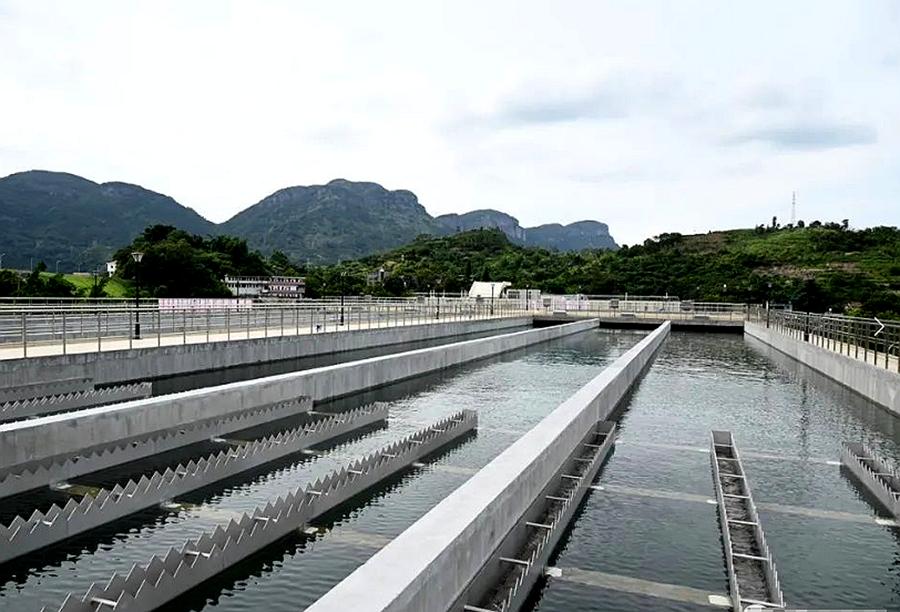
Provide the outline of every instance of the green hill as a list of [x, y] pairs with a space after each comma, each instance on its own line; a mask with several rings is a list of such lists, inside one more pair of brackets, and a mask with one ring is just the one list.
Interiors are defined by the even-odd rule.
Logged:
[[250, 246], [266, 254], [281, 250], [294, 261], [331, 262], [341, 259], [354, 258], [407, 243], [422, 233], [438, 233], [440, 228], [412, 192], [401, 190], [390, 191], [375, 183], [355, 182], [338, 179], [324, 185], [292, 187], [280, 190], [240, 213], [220, 226], [221, 233], [245, 238]]
[[192, 233], [205, 234], [211, 232], [214, 225], [189, 208], [185, 207], [168, 197], [130, 184], [114, 182], [99, 184], [71, 174], [41, 171], [28, 171], [0, 178], [0, 252], [4, 252], [3, 263], [6, 268], [30, 269], [32, 264], [42, 260], [55, 270], [57, 259], [61, 270], [92, 270], [108, 259], [116, 249], [129, 242], [149, 225], [162, 224], [176, 226]]
[[338, 179], [322, 185], [288, 187], [274, 193], [221, 224], [214, 224], [169, 197], [138, 186], [117, 182], [99, 184], [65, 172], [27, 171], [0, 178], [0, 249], [5, 267], [26, 270], [42, 260], [55, 270], [72, 271], [92, 271], [110, 259], [115, 251], [152, 225], [172, 226], [194, 235], [232, 235], [246, 240], [250, 246], [268, 256], [279, 250], [296, 262], [323, 263], [355, 258], [407, 244], [421, 234], [439, 235], [484, 227], [498, 227], [519, 243], [568, 250], [587, 248], [617, 248], [604, 223], [584, 221], [564, 226], [555, 224], [523, 229], [515, 218], [492, 209], [433, 218], [409, 190], [388, 190], [375, 183]]
[[[499, 230], [480, 230], [444, 237], [421, 237], [412, 243], [386, 253], [311, 271], [308, 285], [311, 295], [339, 293], [341, 270], [346, 291], [397, 293], [432, 290], [455, 292], [466, 289], [473, 280], [511, 281], [518, 288], [533, 287], [552, 293], [671, 295], [696, 301], [775, 302], [802, 309], [900, 317], [900, 231], [890, 226], [853, 231], [835, 223], [806, 228], [735, 230], [696, 235], [664, 234], [639, 245], [612, 251], [557, 252], [514, 245]], [[383, 267], [388, 275], [382, 286], [365, 287], [365, 274]]]

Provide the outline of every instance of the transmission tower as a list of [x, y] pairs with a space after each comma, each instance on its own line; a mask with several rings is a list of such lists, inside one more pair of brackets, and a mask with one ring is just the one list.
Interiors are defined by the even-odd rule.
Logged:
[[796, 222], [796, 194], [795, 190], [792, 194], [792, 200], [791, 213], [790, 222], [793, 226]]

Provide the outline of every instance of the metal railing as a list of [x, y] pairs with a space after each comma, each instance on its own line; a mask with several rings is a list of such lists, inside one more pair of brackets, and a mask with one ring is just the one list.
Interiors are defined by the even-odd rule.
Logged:
[[767, 309], [760, 307], [755, 307], [748, 312], [748, 319], [795, 339], [863, 361], [877, 367], [900, 373], [900, 321], [846, 316], [829, 313], [824, 314]]
[[744, 321], [748, 312], [748, 305], [741, 303], [709, 302], [696, 302], [673, 300], [630, 299], [626, 300], [608, 299], [595, 299], [585, 296], [545, 296], [538, 299], [530, 300], [529, 306], [531, 310], [549, 313], [602, 318], [669, 320], [677, 321], [682, 320], [701, 321], [705, 320], [728, 321]]
[[377, 300], [345, 299], [344, 303], [334, 300], [271, 303], [261, 302], [226, 308], [165, 308], [154, 302], [137, 308], [132, 304], [59, 304], [23, 307], [0, 306], [0, 359], [75, 353], [131, 348], [145, 348], [209, 342], [404, 326], [437, 322], [477, 320], [527, 314], [518, 304], [505, 299], [485, 300], [434, 297], [430, 298]]

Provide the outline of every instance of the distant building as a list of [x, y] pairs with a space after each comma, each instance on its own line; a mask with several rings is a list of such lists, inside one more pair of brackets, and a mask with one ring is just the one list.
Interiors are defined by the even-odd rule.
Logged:
[[224, 282], [231, 293], [237, 297], [249, 297], [291, 299], [299, 299], [305, 296], [305, 281], [304, 277], [268, 276], [234, 276], [226, 275]]
[[367, 274], [367, 286], [372, 286], [378, 284], [383, 283], [385, 279], [389, 276], [384, 267], [382, 267], [377, 270]]
[[529, 304], [539, 303], [541, 299], [542, 294], [539, 289], [507, 289], [505, 297], [508, 299], [520, 302], [523, 306]]
[[504, 297], [505, 291], [511, 286], [511, 282], [490, 282], [474, 281], [468, 293], [470, 298], [497, 298]]
[[106, 262], [106, 269], [108, 276], [112, 276], [116, 274], [117, 270], [117, 261], [114, 260]]

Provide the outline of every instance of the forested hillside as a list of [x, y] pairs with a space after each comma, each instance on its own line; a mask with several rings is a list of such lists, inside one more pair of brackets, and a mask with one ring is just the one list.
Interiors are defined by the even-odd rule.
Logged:
[[468, 287], [472, 280], [511, 281], [515, 287], [530, 287], [556, 293], [672, 295], [685, 299], [762, 303], [767, 299], [802, 309], [900, 317], [900, 231], [890, 226], [853, 231], [844, 225], [815, 223], [812, 227], [735, 230], [696, 235], [665, 234], [619, 251], [587, 251], [576, 253], [560, 253], [514, 245], [498, 230], [479, 230], [440, 238], [422, 237], [408, 245], [383, 254], [312, 270], [309, 285], [313, 293], [338, 293], [341, 271], [345, 286], [364, 292], [365, 272], [385, 267], [387, 279], [373, 290], [390, 294], [432, 290], [456, 292]]

